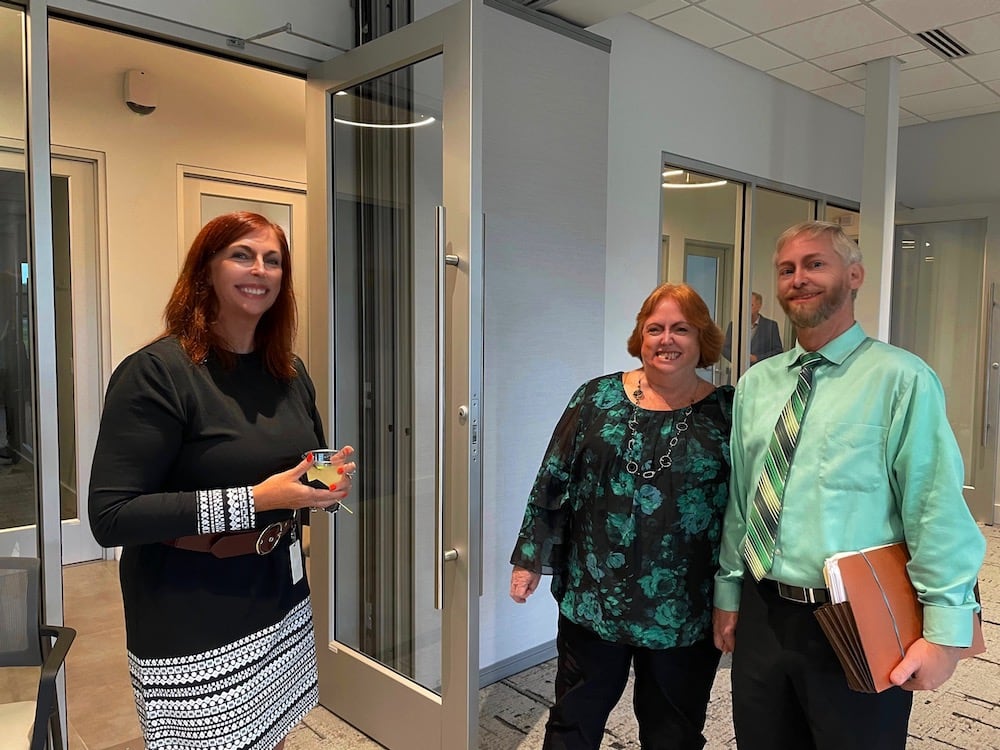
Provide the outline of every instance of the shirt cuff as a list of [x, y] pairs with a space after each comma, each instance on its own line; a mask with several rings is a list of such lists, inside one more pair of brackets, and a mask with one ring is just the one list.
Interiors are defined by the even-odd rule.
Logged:
[[256, 516], [253, 490], [252, 486], [234, 488], [205, 490], [197, 490], [198, 528], [197, 534], [208, 534], [235, 531], [253, 530], [256, 525]]
[[741, 595], [742, 579], [722, 579], [716, 578], [713, 598], [714, 600], [714, 605], [717, 609], [734, 612], [739, 610]]
[[923, 636], [925, 640], [939, 645], [959, 647], [968, 647], [972, 644], [973, 620], [979, 608], [976, 604], [966, 608], [952, 607], [943, 607], [924, 604], [923, 609]]

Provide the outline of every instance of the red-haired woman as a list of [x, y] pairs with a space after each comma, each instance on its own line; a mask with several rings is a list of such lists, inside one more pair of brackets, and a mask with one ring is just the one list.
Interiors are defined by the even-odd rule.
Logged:
[[212, 219], [195, 238], [165, 312], [165, 334], [120, 363], [109, 384], [91, 476], [90, 520], [96, 539], [104, 546], [124, 546], [120, 567], [131, 677], [146, 748], [239, 748], [269, 750], [282, 747], [286, 733], [317, 703], [316, 657], [308, 586], [305, 579], [298, 520], [299, 509], [332, 509], [351, 491], [350, 469], [331, 489], [318, 489], [299, 481], [312, 464], [300, 456], [326, 444], [313, 386], [302, 364], [291, 351], [297, 321], [288, 246], [283, 230], [258, 214], [238, 212]]
[[512, 558], [511, 598], [523, 603], [539, 585], [541, 574], [552, 574], [551, 590], [559, 605], [555, 698], [546, 727], [544, 750], [596, 750], [601, 746], [605, 724], [634, 669], [634, 707], [641, 746], [649, 750], [700, 750], [711, 686], [721, 655], [712, 641], [712, 595], [730, 472], [729, 443], [734, 388], [707, 383], [696, 371], [717, 362], [724, 338], [700, 296], [688, 285], [664, 284], [653, 291], [641, 306], [627, 352], [641, 361], [637, 369], [597, 377], [577, 389], [555, 429], [535, 482]]

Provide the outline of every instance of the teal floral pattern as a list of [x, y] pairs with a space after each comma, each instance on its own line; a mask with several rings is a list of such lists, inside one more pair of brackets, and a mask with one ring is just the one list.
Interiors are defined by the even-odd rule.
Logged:
[[732, 417], [733, 388], [725, 385], [694, 405], [687, 425], [672, 453], [673, 466], [649, 479], [627, 472], [626, 462], [636, 460], [641, 471], [651, 469], [664, 452], [682, 413], [638, 410], [637, 439], [630, 454], [628, 421], [633, 412], [618, 372], [591, 380], [576, 391], [555, 429], [532, 490], [511, 562], [521, 567], [553, 576], [551, 589], [563, 616], [609, 641], [659, 649], [690, 645], [711, 635], [712, 582], [717, 566], [723, 513], [727, 502], [730, 466], [729, 439]]

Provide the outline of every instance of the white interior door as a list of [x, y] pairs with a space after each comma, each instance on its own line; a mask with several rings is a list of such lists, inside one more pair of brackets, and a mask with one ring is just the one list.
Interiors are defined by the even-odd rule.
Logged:
[[[733, 248], [729, 245], [688, 239], [685, 243], [684, 252], [684, 281], [691, 286], [703, 297], [714, 320], [721, 321], [732, 319], [728, 304], [730, 297]], [[721, 361], [708, 368], [703, 368], [699, 371], [701, 376], [720, 386], [724, 380]]]
[[479, 548], [480, 477], [479, 442], [482, 342], [470, 339], [470, 330], [482, 331], [481, 256], [482, 228], [477, 160], [473, 151], [479, 120], [471, 77], [475, 3], [463, 2], [316, 67], [308, 77], [307, 116], [312, 372], [325, 413], [329, 443], [356, 446], [360, 468], [350, 514], [312, 516], [310, 569], [318, 640], [321, 703], [386, 746], [409, 750], [474, 747], [477, 727]]
[[178, 271], [182, 266], [187, 252], [198, 231], [209, 221], [219, 215], [234, 211], [248, 211], [260, 214], [283, 229], [288, 240], [293, 267], [293, 282], [300, 324], [294, 351], [309, 367], [310, 362], [308, 330], [304, 324], [308, 307], [308, 291], [306, 249], [308, 245], [305, 184], [291, 182], [181, 165], [178, 169], [180, 201], [179, 224]]

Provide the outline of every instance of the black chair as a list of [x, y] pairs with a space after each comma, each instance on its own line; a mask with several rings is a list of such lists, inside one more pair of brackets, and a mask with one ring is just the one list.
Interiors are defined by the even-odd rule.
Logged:
[[0, 704], [0, 747], [28, 750], [45, 750], [50, 732], [53, 750], [63, 750], [64, 746], [60, 728], [56, 679], [77, 631], [69, 627], [40, 624], [40, 561], [36, 558], [0, 557], [0, 667], [41, 667], [36, 700]]

